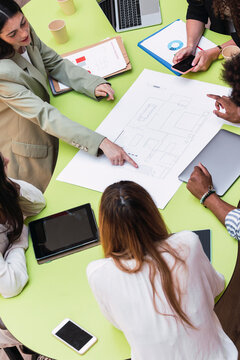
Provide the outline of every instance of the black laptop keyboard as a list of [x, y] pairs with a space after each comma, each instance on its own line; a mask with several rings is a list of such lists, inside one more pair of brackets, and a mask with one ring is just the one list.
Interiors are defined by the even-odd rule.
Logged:
[[122, 29], [140, 25], [142, 24], [141, 20], [139, 0], [120, 0], [118, 1], [119, 9], [119, 28]]
[[110, 0], [101, 0], [99, 3], [99, 5], [110, 22], [110, 23], [112, 22], [111, 13], [111, 4]]

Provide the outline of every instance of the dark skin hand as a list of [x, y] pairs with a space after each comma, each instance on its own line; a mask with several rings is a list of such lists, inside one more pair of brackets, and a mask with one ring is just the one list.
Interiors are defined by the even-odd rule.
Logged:
[[[240, 123], [240, 109], [229, 97], [225, 96], [220, 96], [212, 94], [207, 94], [208, 97], [215, 100], [215, 104], [216, 110], [212, 111], [216, 116], [233, 123]], [[225, 109], [225, 112], [220, 111]]]
[[[187, 184], [187, 188], [193, 195], [199, 199], [201, 199], [204, 194], [208, 192], [209, 188], [212, 184], [212, 179], [211, 175], [205, 167], [200, 163], [196, 166], [195, 166], [193, 171], [189, 179]], [[224, 226], [225, 224], [225, 218], [228, 213], [235, 208], [231, 205], [220, 199], [216, 193], [209, 195], [204, 202], [204, 206], [205, 206], [220, 220]]]

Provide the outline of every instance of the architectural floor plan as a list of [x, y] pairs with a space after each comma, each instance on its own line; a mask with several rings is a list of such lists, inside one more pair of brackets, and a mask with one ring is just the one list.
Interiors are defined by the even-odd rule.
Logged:
[[[123, 179], [137, 182], [148, 190], [156, 202], [159, 208], [164, 208], [181, 184], [177, 177], [221, 128], [223, 121], [213, 114], [214, 102], [206, 96], [207, 92], [222, 95], [228, 95], [229, 88], [176, 76], [161, 73], [145, 69], [101, 124], [96, 131], [106, 136], [112, 141], [121, 146], [139, 165], [138, 170], [127, 163], [122, 166], [112, 166], [105, 156], [96, 158], [82, 152], [78, 153], [62, 172], [57, 179], [100, 191], [103, 191], [109, 184]], [[82, 168], [80, 172], [76, 169]]]

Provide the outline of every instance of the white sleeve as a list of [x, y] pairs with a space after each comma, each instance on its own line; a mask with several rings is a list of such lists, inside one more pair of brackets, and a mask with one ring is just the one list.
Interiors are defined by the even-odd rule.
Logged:
[[27, 268], [26, 265], [25, 252], [23, 248], [15, 248], [9, 251], [7, 256], [4, 259], [0, 252], [0, 292], [3, 297], [6, 298], [12, 297], [18, 295], [22, 290], [26, 284], [28, 280]]
[[101, 279], [98, 279], [98, 273], [97, 269], [98, 265], [97, 261], [89, 264], [87, 268], [87, 275], [89, 284], [96, 300], [99, 306], [102, 313], [108, 321], [114, 325], [115, 327], [119, 329], [119, 327], [116, 323], [114, 319], [111, 315], [110, 306], [109, 307], [107, 303], [105, 298], [104, 300], [104, 294], [101, 293]]
[[31, 184], [25, 181], [13, 179], [11, 179], [12, 181], [20, 186], [20, 190], [19, 203], [23, 213], [25, 217], [29, 216], [33, 216], [37, 214], [46, 206], [46, 202], [44, 197], [41, 191]]

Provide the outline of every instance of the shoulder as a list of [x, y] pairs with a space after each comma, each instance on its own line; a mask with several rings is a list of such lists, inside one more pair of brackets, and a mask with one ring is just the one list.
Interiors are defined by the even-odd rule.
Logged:
[[[86, 270], [88, 279], [93, 278], [93, 277], [104, 273], [109, 271], [109, 267], [110, 267], [114, 266], [113, 261], [111, 258], [106, 258], [102, 259], [96, 260], [88, 264], [88, 265]], [[103, 275], [99, 275], [101, 276]]]
[[238, 240], [240, 240], [240, 209], [234, 209], [228, 213], [225, 219], [225, 225], [230, 235]]
[[197, 234], [191, 231], [185, 230], [171, 235], [169, 238], [169, 242], [177, 245], [178, 244], [185, 244], [190, 246], [193, 247], [197, 246], [199, 242], [199, 238]]
[[169, 245], [182, 257], [186, 259], [194, 257], [199, 255], [199, 253], [203, 251], [201, 243], [199, 238], [197, 234], [191, 231], [181, 231], [170, 236], [168, 240]]
[[9, 59], [0, 59], [0, 78], [4, 80], [13, 79], [17, 80], [16, 79], [16, 72], [19, 72], [19, 67], [13, 60]]

